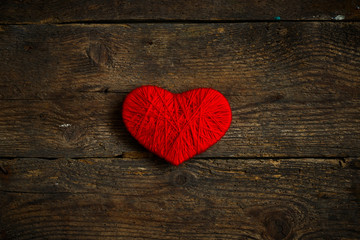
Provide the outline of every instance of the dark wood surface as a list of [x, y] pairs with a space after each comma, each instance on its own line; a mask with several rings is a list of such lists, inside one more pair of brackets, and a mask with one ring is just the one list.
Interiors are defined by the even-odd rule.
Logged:
[[158, 84], [174, 92], [180, 92], [199, 87], [214, 87], [227, 96], [245, 96], [241, 101], [259, 101], [259, 96], [276, 100], [317, 101], [358, 100], [360, 86], [359, 61], [360, 23], [356, 22], [249, 22], [239, 23], [161, 24], [93, 24], [49, 25], [1, 25], [0, 39], [2, 60], [0, 67], [2, 78], [0, 93], [0, 99], [54, 99], [76, 97], [82, 93], [127, 93], [136, 87], [146, 84]]
[[2, 186], [1, 205], [3, 237], [10, 239], [112, 239], [116, 238], [181, 239], [357, 239], [359, 235], [358, 215], [359, 187], [358, 183], [359, 159], [300, 159], [197, 159], [189, 161], [178, 167], [174, 167], [155, 157], [145, 159], [141, 158], [102, 158], [60, 159], [52, 160], [35, 158], [27, 159], [16, 158], [4, 160], [3, 164], [9, 172], [6, 176], [1, 175]]
[[[329, 101], [322, 95], [323, 99], [316, 101], [304, 97], [304, 101], [290, 100], [279, 100], [270, 95], [257, 96], [257, 99], [248, 99], [244, 96], [228, 96], [232, 108], [233, 118], [231, 127], [221, 141], [202, 154], [201, 157], [336, 157], [359, 156], [360, 144], [360, 105], [359, 98]], [[0, 131], [1, 135], [0, 148], [1, 156], [14, 157], [103, 157], [120, 156], [125, 152], [146, 151], [130, 136], [121, 120], [121, 105], [125, 94], [113, 94], [93, 93], [77, 98], [50, 100], [0, 100], [2, 106]]]
[[120, 156], [123, 152], [144, 150], [128, 134], [120, 119], [122, 102], [126, 94], [133, 89], [144, 84], [156, 84], [174, 92], [179, 92], [198, 87], [213, 87], [227, 96], [233, 111], [232, 127], [223, 140], [200, 156], [205, 157], [334, 157], [360, 156], [360, 60], [359, 55], [360, 23], [282, 23], [165, 24], [91, 25], [51, 26], [45, 25], [3, 26], [1, 52], [4, 60], [0, 65], [3, 76], [0, 98], [2, 104], [0, 132], [4, 139], [0, 143], [0, 156], [17, 157], [102, 157]]
[[88, 22], [101, 21], [105, 22], [124, 21], [131, 21], [168, 20], [172, 21], [185, 20], [215, 21], [222, 20], [273, 20], [278, 17], [283, 20], [335, 20], [337, 16], [341, 16], [348, 20], [360, 20], [360, 2], [356, 0], [266, 0], [259, 1], [255, 0], [199, 0], [195, 1], [189, 0], [149, 0], [145, 1], [141, 0], [113, 0], [109, 1], [95, 0], [91, 1], [81, 0], [66, 0], [2, 0], [0, 7], [0, 23], [12, 24], [17, 23], [25, 24], [32, 23], [55, 23]]
[[[358, 2], [354, 1], [149, 1], [97, 1], [2, 1], [0, 7], [0, 239], [276, 239], [360, 239], [360, 30]], [[233, 123], [223, 139], [204, 153], [177, 167], [170, 165], [147, 151], [135, 141], [125, 129], [121, 119], [121, 105], [126, 94], [137, 86], [154, 84], [173, 92], [180, 92], [199, 87], [212, 87], [222, 92], [229, 100], [233, 114]], [[342, 14], [348, 22], [333, 20]], [[291, 21], [273, 21], [275, 16]]]

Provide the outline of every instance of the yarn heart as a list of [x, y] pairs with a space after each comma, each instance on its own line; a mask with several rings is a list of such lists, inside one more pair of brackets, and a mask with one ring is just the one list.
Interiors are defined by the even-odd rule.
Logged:
[[210, 88], [199, 88], [178, 94], [174, 94], [161, 88], [154, 86], [142, 86], [134, 90], [128, 94], [123, 104], [122, 116], [126, 127], [133, 137], [141, 144], [150, 151], [171, 163], [177, 165], [204, 151], [221, 139], [230, 126], [232, 116], [230, 106], [226, 98], [219, 92]]

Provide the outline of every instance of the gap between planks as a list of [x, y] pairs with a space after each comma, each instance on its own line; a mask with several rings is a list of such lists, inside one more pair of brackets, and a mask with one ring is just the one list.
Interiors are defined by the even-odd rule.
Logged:
[[341, 23], [341, 22], [356, 23], [360, 22], [360, 20], [351, 20], [353, 19], [345, 20], [347, 19], [341, 20], [330, 19], [328, 20], [269, 20], [180, 20], [182, 19], [174, 20], [155, 20], [151, 19], [141, 20], [127, 19], [129, 20], [107, 20], [85, 21], [67, 21], [55, 23], [35, 23], [31, 22], [11, 23], [0, 23], [0, 26], [23, 25], [83, 25], [88, 25], [92, 24], [97, 25], [105, 25], [128, 24], [200, 24], [233, 23], [267, 23], [280, 22], [301, 23], [326, 22]]

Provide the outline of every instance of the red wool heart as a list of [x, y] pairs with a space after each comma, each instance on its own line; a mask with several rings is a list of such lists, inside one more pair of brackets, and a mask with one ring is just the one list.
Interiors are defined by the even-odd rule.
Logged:
[[129, 93], [124, 102], [122, 116], [126, 127], [138, 142], [150, 151], [171, 163], [177, 165], [204, 151], [221, 139], [230, 126], [232, 116], [230, 106], [226, 98], [219, 92], [210, 88], [199, 88], [178, 94], [174, 94], [161, 88], [154, 86], [142, 86]]

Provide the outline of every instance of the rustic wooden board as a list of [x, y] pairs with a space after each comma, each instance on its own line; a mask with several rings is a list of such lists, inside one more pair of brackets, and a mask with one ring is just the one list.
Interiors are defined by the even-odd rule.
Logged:
[[122, 24], [68, 25], [64, 26], [44, 25], [2, 26], [0, 33], [0, 52], [2, 59], [0, 66], [1, 78], [0, 99], [54, 99], [70, 96], [75, 96], [81, 92], [128, 92], [138, 86], [146, 84], [155, 84], [175, 92], [183, 91], [198, 87], [214, 87], [226, 95], [247, 96], [251, 97], [256, 95], [304, 101], [309, 99], [334, 101], [354, 98], [359, 100], [360, 90], [360, 23], [344, 23], [320, 22], [296, 23], [290, 22], [262, 23], [210, 24]]
[[348, 19], [360, 19], [360, 2], [353, 0], [319, 0], [315, 1], [309, 0], [265, 0], [261, 1], [249, 0], [245, 1], [229, 0], [201, 0], [197, 1], [185, 0], [173, 0], [167, 1], [149, 0], [145, 2], [141, 0], [103, 1], [99, 0], [91, 1], [69, 1], [55, 0], [45, 1], [41, 0], [35, 1], [24, 1], [2, 0], [0, 7], [0, 23], [52, 23], [82, 21], [120, 21], [143, 20], [208, 20], [274, 20], [274, 17], [279, 17], [284, 20], [331, 20], [341, 15]]
[[213, 87], [223, 92], [230, 102], [233, 109], [234, 121], [229, 131], [222, 140], [201, 157], [285, 157], [289, 156], [306, 157], [342, 157], [359, 155], [360, 135], [360, 57], [359, 53], [360, 33], [360, 24], [356, 23], [248, 23], [226, 24], [156, 24], [51, 26], [43, 25], [19, 26], [3, 26], [0, 35], [0, 49], [3, 60], [0, 65], [2, 75], [0, 108], [0, 156], [17, 157], [108, 157], [121, 155], [127, 151], [144, 151], [126, 132], [120, 118], [121, 106], [125, 94], [136, 87], [145, 84], [156, 84], [174, 92], [179, 92], [198, 87]]
[[0, 175], [0, 228], [2, 239], [130, 239], [134, 238], [147, 239], [324, 239], [360, 239], [359, 209], [360, 159], [195, 159], [176, 168], [158, 159], [100, 158], [47, 160], [43, 159], [16, 159], [3, 159]]
[[[284, 98], [257, 94], [252, 92], [250, 96], [228, 96], [233, 115], [232, 125], [222, 140], [199, 157], [285, 157], [289, 156], [308, 157], [358, 156], [360, 152], [360, 100], [354, 97], [342, 96], [337, 99], [330, 101], [327, 95], [320, 95], [317, 100], [311, 99], [294, 99], [291, 95]], [[146, 151], [130, 135], [126, 130], [121, 118], [121, 107], [125, 94], [119, 93], [83, 93], [75, 98], [46, 100], [0, 100], [1, 107], [0, 116], [0, 156], [19, 157], [104, 157], [119, 156], [125, 153], [134, 151], [139, 152]]]
[[[286, 1], [152, 1], [54, 1], [5, 1], [0, 4], [0, 200], [0, 239], [283, 239], [360, 239], [360, 147], [360, 22], [359, 3], [352, 0]], [[177, 93], [198, 87], [212, 87], [221, 91], [230, 101], [234, 118], [231, 128], [221, 141], [204, 153], [178, 167], [174, 167], [143, 149], [126, 131], [120, 117], [122, 102], [128, 91], [145, 84], [155, 84]], [[294, 22], [272, 22], [277, 16]], [[355, 22], [334, 22], [337, 17]]]

